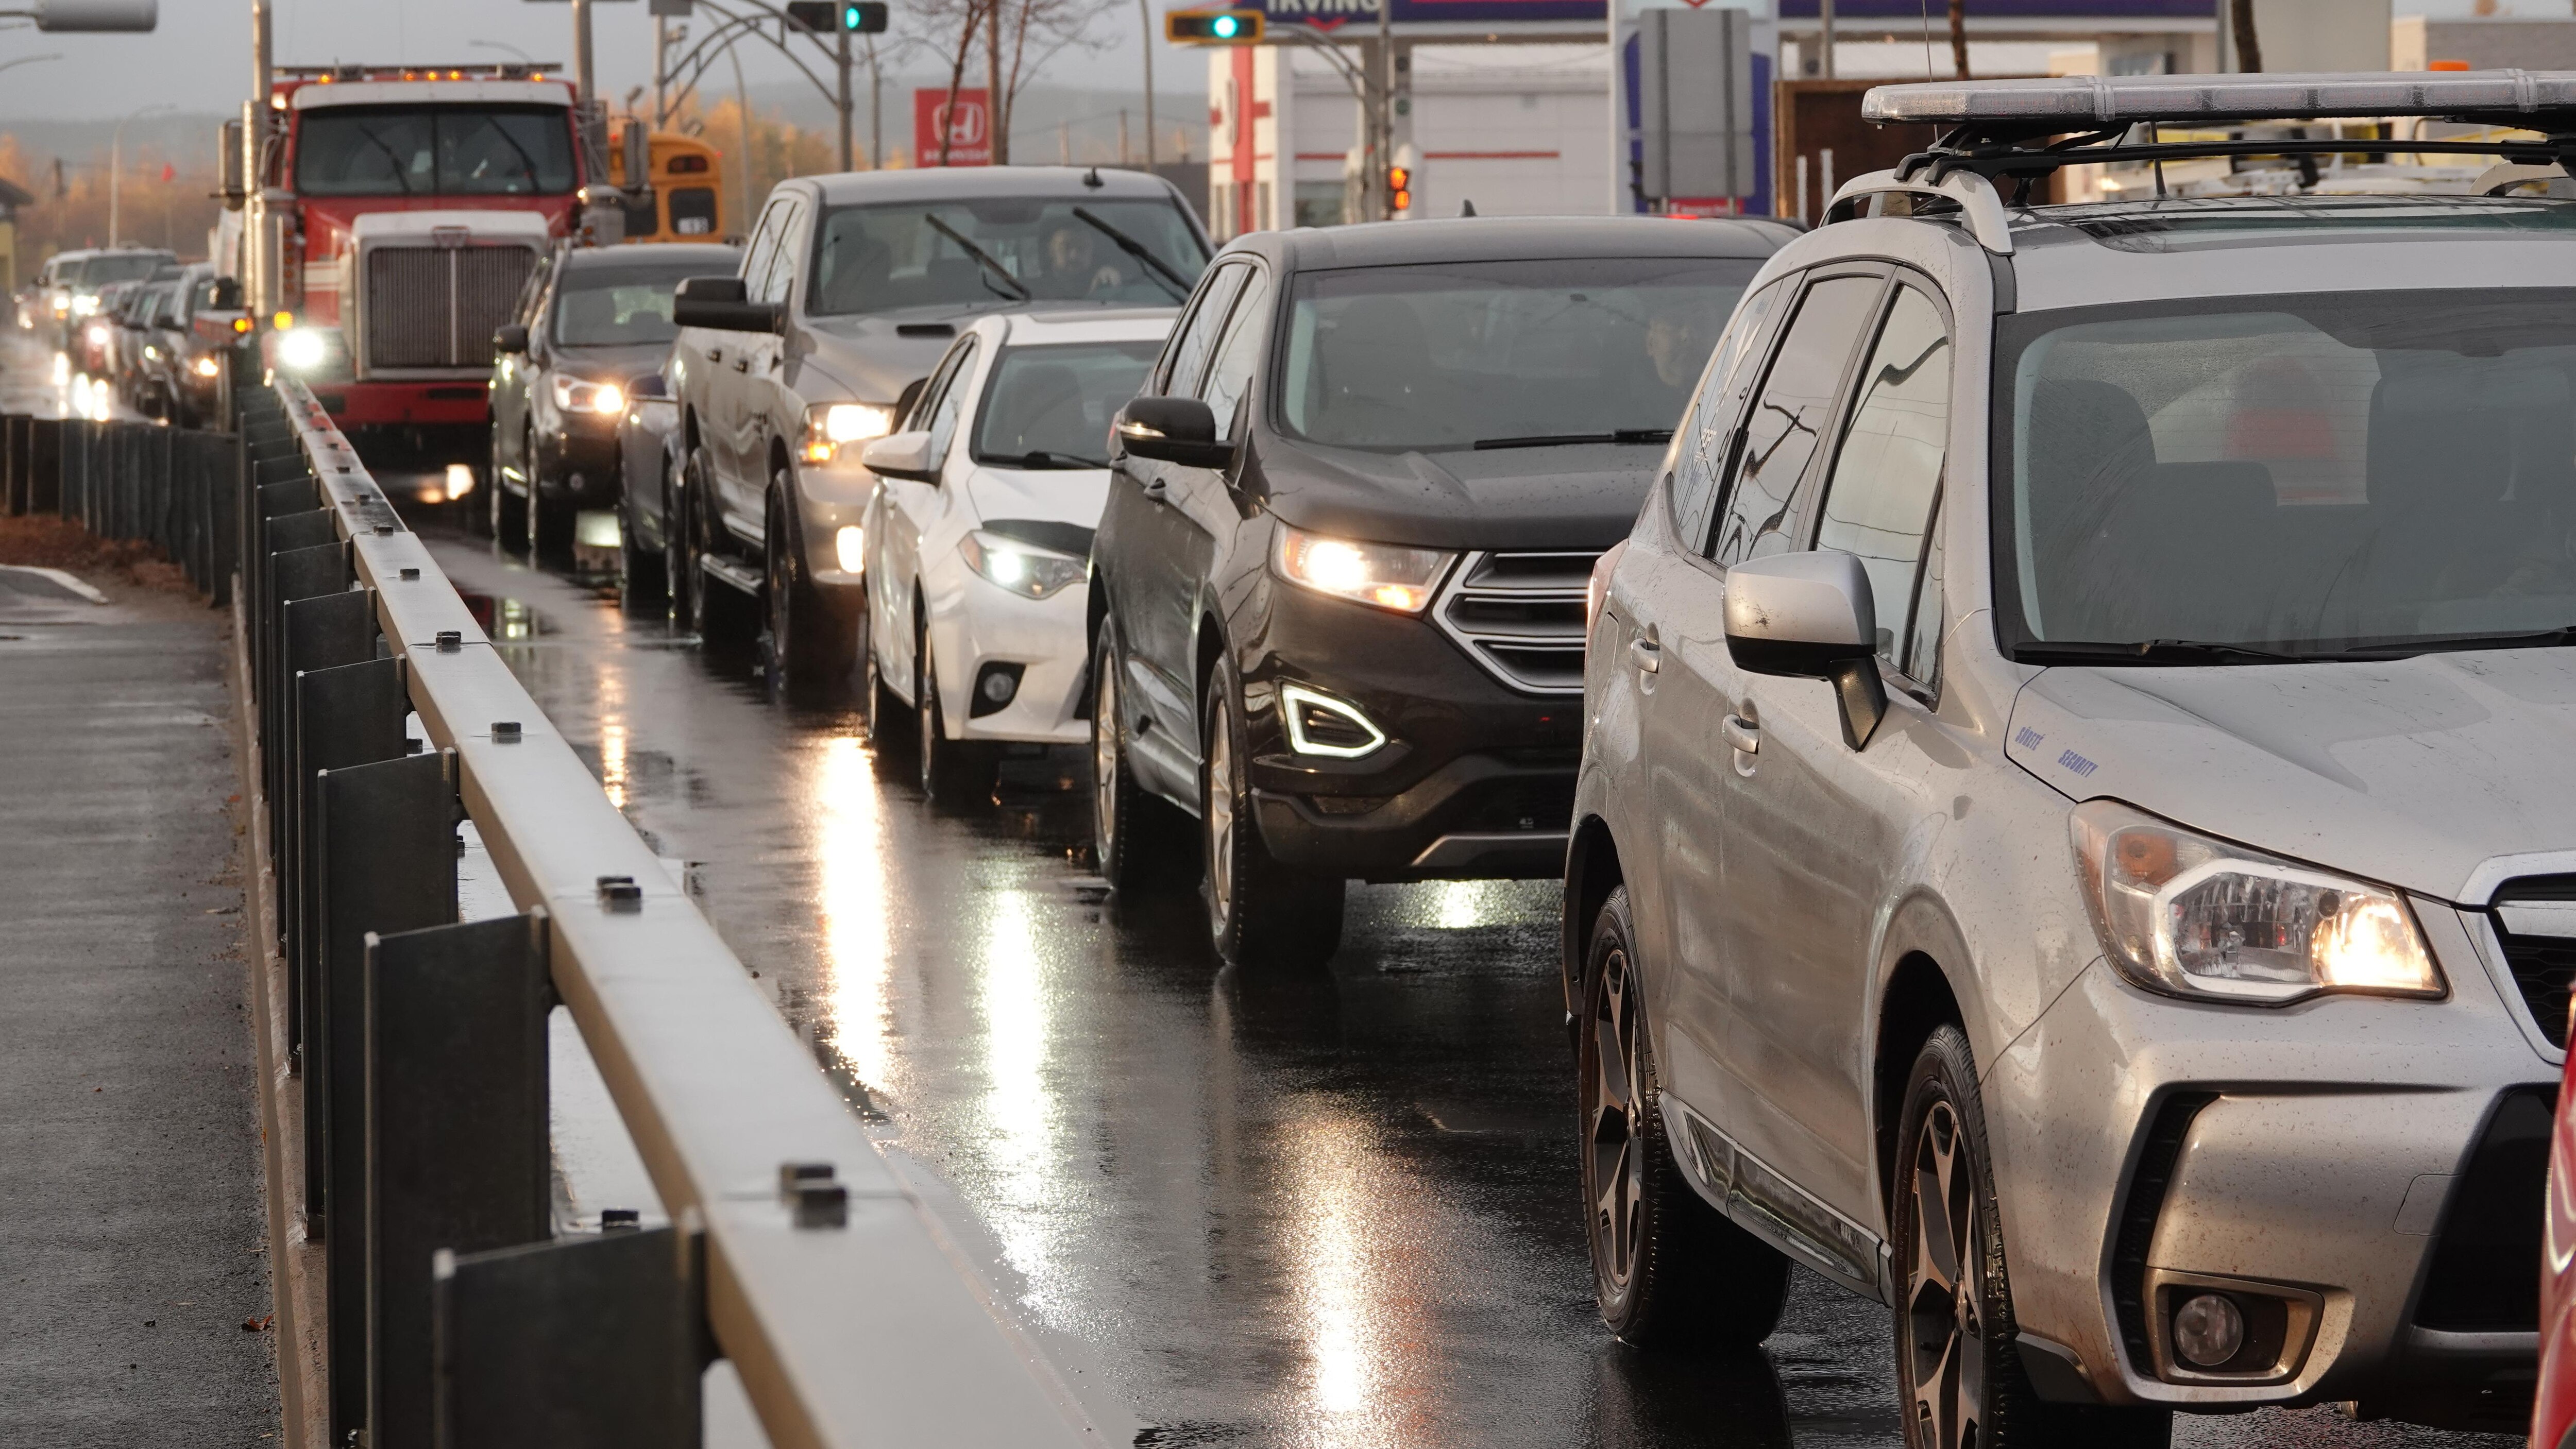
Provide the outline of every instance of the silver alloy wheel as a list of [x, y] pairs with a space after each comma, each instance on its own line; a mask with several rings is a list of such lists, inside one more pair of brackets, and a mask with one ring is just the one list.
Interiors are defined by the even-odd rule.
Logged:
[[1206, 750], [1204, 815], [1206, 819], [1208, 902], [1212, 932], [1221, 942], [1231, 924], [1235, 819], [1235, 801], [1232, 793], [1231, 730], [1222, 708], [1215, 715]]
[[1644, 1192], [1645, 1153], [1639, 1111], [1645, 1096], [1629, 965], [1623, 943], [1605, 954], [1592, 1010], [1594, 1071], [1586, 1082], [1587, 1181], [1596, 1249], [1615, 1289], [1625, 1290], [1635, 1277]]
[[1906, 1302], [1909, 1350], [1905, 1369], [1917, 1444], [1924, 1449], [1973, 1449], [1979, 1444], [1985, 1350], [1982, 1321], [1981, 1201], [1963, 1128], [1950, 1102], [1932, 1102], [1918, 1135], [1907, 1205], [1913, 1246]]
[[1109, 667], [1109, 651], [1104, 647], [1095, 666], [1100, 676], [1096, 690], [1093, 721], [1093, 804], [1096, 853], [1102, 870], [1107, 869], [1121, 823], [1116, 818], [1117, 773], [1119, 754], [1114, 672]]

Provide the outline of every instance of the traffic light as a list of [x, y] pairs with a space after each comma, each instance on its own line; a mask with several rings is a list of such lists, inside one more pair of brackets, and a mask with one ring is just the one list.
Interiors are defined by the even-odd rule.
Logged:
[[790, 0], [784, 7], [790, 21], [800, 29], [817, 34], [840, 32], [873, 34], [886, 32], [889, 21], [889, 7], [885, 0]]
[[1266, 17], [1260, 9], [1237, 8], [1172, 12], [1166, 13], [1166, 39], [1173, 44], [1208, 45], [1255, 45], [1263, 43]]
[[1419, 164], [1418, 153], [1411, 143], [1398, 147], [1388, 171], [1389, 208], [1391, 217], [1401, 218], [1409, 215], [1414, 203], [1414, 193], [1419, 181]]

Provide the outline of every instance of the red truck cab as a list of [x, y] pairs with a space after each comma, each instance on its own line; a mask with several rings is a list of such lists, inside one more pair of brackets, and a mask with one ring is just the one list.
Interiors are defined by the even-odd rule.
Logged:
[[390, 489], [416, 474], [423, 496], [448, 482], [448, 465], [485, 463], [493, 330], [508, 322], [539, 259], [575, 226], [586, 170], [571, 85], [532, 67], [282, 69], [270, 96], [272, 126], [245, 230], [257, 261], [248, 268], [268, 366], [304, 378]]

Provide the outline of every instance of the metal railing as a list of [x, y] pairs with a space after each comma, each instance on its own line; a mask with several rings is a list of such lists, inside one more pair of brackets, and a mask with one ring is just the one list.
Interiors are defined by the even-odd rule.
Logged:
[[[237, 538], [294, 1031], [305, 1109], [305, 1222], [326, 1255], [332, 1446], [696, 1444], [699, 1373], [713, 1357], [729, 1359], [773, 1446], [1066, 1446], [1095, 1437], [1064, 1382], [986, 1297], [976, 1275], [887, 1165], [811, 1054], [543, 715], [307, 388], [284, 381], [241, 393]], [[570, 1009], [673, 1225], [551, 1237], [544, 1015], [557, 1000]], [[520, 916], [458, 924], [455, 885], [458, 819], [470, 816]], [[407, 709], [426, 727], [426, 750], [405, 739]]]

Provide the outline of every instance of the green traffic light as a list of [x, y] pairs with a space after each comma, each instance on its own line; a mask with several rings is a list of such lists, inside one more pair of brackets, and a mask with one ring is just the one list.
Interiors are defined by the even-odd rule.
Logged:
[[1231, 15], [1220, 15], [1213, 20], [1210, 27], [1213, 37], [1222, 40], [1230, 40], [1236, 36], [1240, 27], [1238, 19]]
[[863, 25], [862, 11], [859, 6], [852, 4], [842, 6], [842, 29], [855, 32], [861, 30]]

